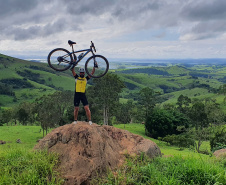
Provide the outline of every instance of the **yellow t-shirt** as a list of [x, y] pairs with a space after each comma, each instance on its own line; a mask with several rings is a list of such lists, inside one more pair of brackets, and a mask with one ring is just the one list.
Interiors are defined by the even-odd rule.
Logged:
[[87, 77], [83, 77], [83, 78], [77, 75], [75, 77], [76, 86], [75, 84], [75, 92], [78, 92], [85, 93], [87, 82], [89, 79], [88, 75]]

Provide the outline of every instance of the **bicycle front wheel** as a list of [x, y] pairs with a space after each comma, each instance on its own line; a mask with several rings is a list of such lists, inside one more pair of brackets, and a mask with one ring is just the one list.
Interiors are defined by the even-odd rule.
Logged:
[[48, 63], [51, 68], [57, 71], [64, 71], [70, 68], [70, 67], [72, 63], [73, 59], [69, 51], [65, 49], [61, 48], [58, 48], [53, 50], [49, 53], [48, 58]]
[[[85, 66], [86, 73], [90, 76], [94, 78], [99, 78], [105, 75], [108, 71], [109, 67], [109, 63], [107, 59], [103, 56], [99, 55], [95, 55], [93, 56], [92, 56], [86, 61]], [[93, 74], [94, 63], [95, 65], [95, 71]]]

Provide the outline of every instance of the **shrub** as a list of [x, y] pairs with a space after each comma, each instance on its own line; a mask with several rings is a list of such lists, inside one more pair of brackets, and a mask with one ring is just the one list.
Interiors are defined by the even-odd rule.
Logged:
[[183, 134], [179, 134], [181, 135], [168, 135], [162, 139], [164, 141], [171, 145], [177, 146], [181, 148], [188, 148], [192, 146], [194, 146], [195, 142], [195, 140], [187, 135]]
[[147, 130], [153, 138], [161, 137], [165, 137], [166, 135], [179, 134], [185, 131], [181, 130], [180, 132], [177, 128], [180, 126], [184, 126], [186, 128], [188, 127], [189, 121], [185, 116], [185, 115], [175, 110], [155, 109], [154, 109], [151, 114], [147, 117], [146, 121], [145, 126]]
[[223, 149], [221, 148], [226, 148], [226, 130], [224, 126], [223, 128], [221, 128], [217, 131], [215, 132], [214, 136], [210, 139], [210, 143], [211, 149], [214, 153], [215, 150]]

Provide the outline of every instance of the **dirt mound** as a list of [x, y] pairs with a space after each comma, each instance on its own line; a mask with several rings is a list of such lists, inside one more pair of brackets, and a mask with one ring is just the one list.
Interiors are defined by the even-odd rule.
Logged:
[[226, 149], [221, 149], [216, 151], [212, 154], [217, 157], [221, 157], [225, 156], [226, 158]]
[[66, 180], [65, 184], [87, 184], [91, 178], [97, 174], [104, 173], [108, 168], [112, 169], [116, 168], [123, 163], [125, 158], [123, 154], [127, 153], [133, 155], [138, 154], [141, 152], [145, 152], [148, 156], [153, 157], [161, 155], [159, 147], [153, 142], [142, 137], [138, 135], [132, 134], [130, 132], [113, 127], [109, 126], [102, 126], [95, 124], [91, 126], [85, 122], [78, 122], [78, 124], [74, 125], [71, 124], [62, 126], [55, 129], [45, 137], [36, 145], [34, 149], [43, 149], [47, 148], [49, 151], [58, 153], [60, 157], [60, 162], [58, 170]]

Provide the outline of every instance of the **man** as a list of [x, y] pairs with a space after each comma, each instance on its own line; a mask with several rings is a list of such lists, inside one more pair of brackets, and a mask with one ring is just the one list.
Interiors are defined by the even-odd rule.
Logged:
[[[79, 108], [80, 100], [83, 104], [84, 108], [86, 112], [87, 119], [89, 120], [89, 124], [92, 125], [91, 116], [91, 114], [88, 103], [85, 93], [87, 82], [91, 77], [90, 76], [86, 76], [85, 78], [85, 70], [84, 68], [80, 68], [79, 71], [79, 76], [75, 71], [73, 67], [72, 72], [72, 73], [75, 79], [76, 84], [75, 85], [74, 103], [74, 122], [71, 124], [77, 124], [77, 119]], [[91, 74], [94, 74], [95, 70], [95, 67], [93, 67]]]

